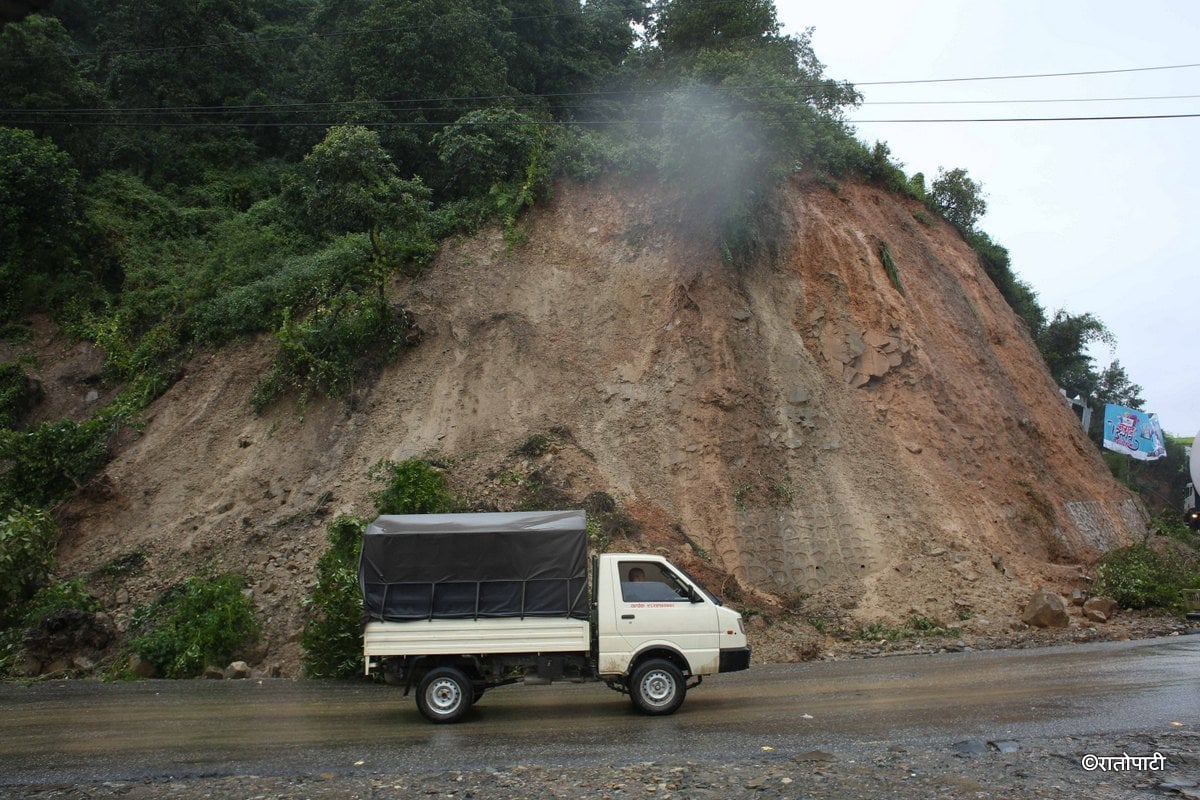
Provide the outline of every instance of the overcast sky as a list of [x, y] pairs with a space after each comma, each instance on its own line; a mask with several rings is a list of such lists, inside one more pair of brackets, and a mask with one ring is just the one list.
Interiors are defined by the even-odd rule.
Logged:
[[[885, 141], [908, 175], [923, 171], [929, 183], [940, 168], [961, 167], [983, 185], [989, 210], [978, 226], [1009, 251], [1018, 277], [1033, 287], [1049, 316], [1057, 309], [1097, 315], [1117, 337], [1116, 348], [1092, 347], [1098, 369], [1118, 358], [1167, 432], [1192, 437], [1200, 428], [1200, 334], [1196, 313], [1200, 297], [1200, 118], [1068, 122], [886, 123], [869, 120], [1023, 117], [1089, 117], [1200, 113], [1200, 2], [1147, 0], [1136, 3], [1101, 0], [1006, 0], [1002, 2], [955, 0], [845, 0], [823, 3], [776, 0], [783, 31], [795, 34], [814, 26], [813, 46], [829, 77], [851, 81], [863, 92], [865, 103], [850, 115], [863, 142]], [[1064, 77], [883, 85], [871, 83], [1137, 69], [1130, 72]], [[1014, 101], [1160, 97], [1197, 94], [1195, 99], [911, 105], [907, 101]], [[1143, 68], [1198, 64], [1177, 70]]]

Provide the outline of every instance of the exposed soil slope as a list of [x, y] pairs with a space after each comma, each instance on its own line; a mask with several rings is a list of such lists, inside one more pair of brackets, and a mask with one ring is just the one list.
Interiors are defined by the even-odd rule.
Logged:
[[[655, 186], [559, 186], [553, 200], [529, 215], [526, 242], [510, 249], [496, 230], [447, 244], [422, 279], [395, 287], [397, 300], [411, 307], [424, 333], [423, 341], [347, 403], [315, 401], [302, 410], [285, 400], [257, 417], [247, 405], [248, 391], [269, 362], [273, 343], [265, 339], [198, 358], [178, 384], [150, 407], [143, 433], [129, 440], [95, 483], [60, 510], [62, 572], [85, 575], [130, 553], [145, 556], [144, 569], [92, 578], [127, 610], [168, 582], [206, 567], [245, 570], [269, 627], [261, 658], [295, 669], [301, 600], [333, 512], [370, 513], [368, 468], [380, 458], [436, 457], [446, 463], [453, 488], [477, 504], [505, 509], [537, 492], [543, 502], [579, 505], [591, 492], [605, 491], [622, 503], [637, 525], [615, 530], [612, 547], [659, 548], [695, 569], [737, 603], [768, 604], [772, 597], [811, 613], [895, 622], [915, 613], [945, 621], [971, 615], [978, 625], [1013, 619], [1032, 587], [1068, 590], [1090, 558], [1144, 530], [1135, 502], [1112, 478], [1053, 385], [1029, 337], [953, 228], [920, 214], [921, 206], [863, 185], [792, 187], [784, 194], [784, 232], [776, 255], [739, 271], [720, 260], [713, 247], [679, 230]], [[880, 255], [885, 244], [896, 266], [901, 293], [890, 279]], [[549, 445], [517, 451], [534, 434], [544, 434]]]

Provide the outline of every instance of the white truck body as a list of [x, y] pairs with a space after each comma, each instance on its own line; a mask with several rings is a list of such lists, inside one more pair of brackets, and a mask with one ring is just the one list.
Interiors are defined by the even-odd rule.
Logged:
[[589, 649], [590, 625], [586, 620], [551, 618], [500, 618], [472, 620], [430, 620], [403, 622], [369, 622], [364, 630], [364, 654], [369, 665], [375, 657], [448, 654], [472, 654], [585, 652]]
[[[366, 563], [359, 569], [365, 601], [376, 617], [364, 626], [365, 671], [417, 690], [418, 708], [432, 722], [456, 722], [487, 688], [511, 683], [544, 684], [559, 680], [600, 680], [631, 697], [637, 710], [647, 714], [670, 714], [680, 707], [687, 689], [698, 685], [704, 676], [746, 669], [751, 658], [740, 614], [726, 607], [686, 573], [658, 554], [608, 553], [593, 557], [586, 619], [582, 617], [582, 584], [576, 567], [557, 571], [517, 564], [505, 569], [539, 576], [529, 582], [529, 596], [542, 592], [543, 604], [526, 603], [524, 583], [517, 601], [515, 590], [495, 588], [517, 582], [491, 571], [491, 562], [504, 561], [509, 551], [487, 550], [499, 540], [472, 538], [475, 524], [517, 532], [513, 547], [531, 553], [568, 553], [565, 560], [578, 560], [578, 552], [559, 543], [547, 548], [530, 529], [550, 525], [559, 537], [564, 529], [584, 531], [583, 512], [537, 512], [532, 514], [440, 515], [438, 520], [383, 518], [377, 524], [383, 533], [402, 534], [411, 527], [424, 535], [441, 523], [453, 534], [429, 539], [438, 544], [435, 572], [441, 576], [456, 568], [455, 543], [469, 542], [471, 552], [463, 552], [463, 559], [489, 562], [473, 571], [466, 568], [440, 583], [415, 581], [413, 571]], [[407, 542], [386, 542], [369, 548], [375, 561], [417, 557], [421, 553]], [[566, 590], [559, 594], [551, 574], [560, 575]]]

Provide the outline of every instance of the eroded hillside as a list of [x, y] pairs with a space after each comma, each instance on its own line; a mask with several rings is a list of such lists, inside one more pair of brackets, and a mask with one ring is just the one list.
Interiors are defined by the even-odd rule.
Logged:
[[[125, 615], [167, 583], [206, 567], [244, 570], [268, 628], [260, 658], [296, 670], [302, 602], [331, 514], [370, 512], [368, 468], [381, 458], [430, 457], [445, 465], [453, 489], [477, 507], [507, 508], [526, 501], [578, 505], [595, 492], [611, 494], [635, 524], [614, 527], [610, 548], [662, 548], [738, 603], [834, 609], [863, 621], [922, 616], [998, 623], [1013, 619], [1032, 588], [1068, 589], [1090, 559], [1144, 529], [1132, 497], [1114, 482], [1055, 388], [1027, 334], [956, 232], [912, 202], [863, 185], [791, 186], [784, 195], [785, 226], [776, 255], [737, 270], [680, 227], [653, 185], [564, 185], [528, 218], [525, 243], [509, 248], [496, 230], [446, 244], [423, 278], [395, 286], [395, 299], [411, 308], [423, 332], [422, 342], [355, 395], [354, 403], [281, 401], [257, 416], [246, 399], [271, 358], [272, 343], [266, 339], [197, 358], [183, 379], [147, 410], [144, 431], [128, 437], [102, 474], [61, 510], [60, 573], [86, 576]], [[885, 245], [899, 280], [891, 280], [882, 257]]]

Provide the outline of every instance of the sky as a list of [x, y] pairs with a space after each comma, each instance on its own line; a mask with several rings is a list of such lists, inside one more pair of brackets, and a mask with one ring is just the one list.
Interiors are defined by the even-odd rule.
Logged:
[[[1200, 226], [1200, 118], [1095, 121], [935, 123], [883, 122], [879, 120], [1021, 117], [1093, 117], [1200, 113], [1200, 2], [1147, 0], [1136, 3], [1101, 0], [840, 0], [822, 3], [775, 0], [784, 33], [797, 34], [812, 26], [812, 46], [828, 77], [855, 83], [865, 103], [848, 114], [863, 142], [885, 141], [907, 174], [925, 173], [927, 186], [940, 169], [963, 168], [983, 186], [988, 208], [977, 227], [1008, 249], [1016, 275], [1033, 288], [1049, 316], [1059, 309], [1098, 316], [1116, 337], [1115, 347], [1096, 345], [1089, 349], [1099, 370], [1118, 359], [1168, 433], [1190, 437], [1200, 431]], [[874, 85], [880, 82], [1112, 71], [1105, 75]], [[996, 100], [1069, 102], [953, 103]], [[1169, 96], [1174, 99], [1108, 100]]]

